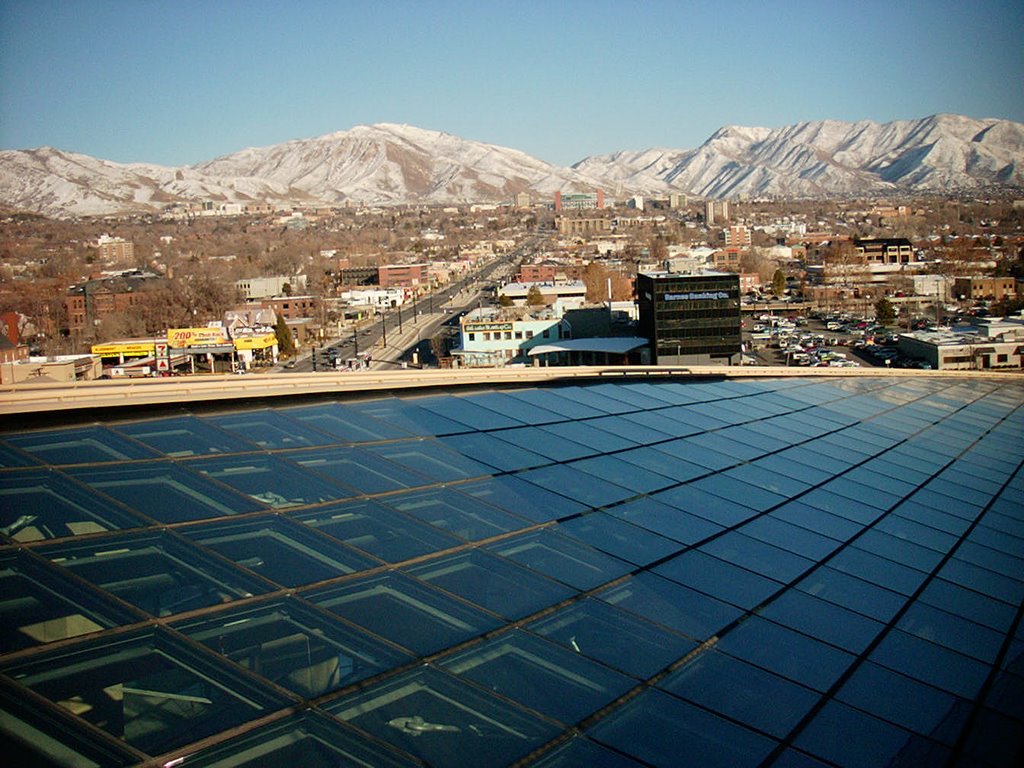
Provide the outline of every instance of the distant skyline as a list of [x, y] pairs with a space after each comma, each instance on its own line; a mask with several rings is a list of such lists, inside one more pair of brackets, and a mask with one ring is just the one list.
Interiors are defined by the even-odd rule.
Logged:
[[793, 0], [789, 2], [531, 2], [386, 1], [380, 2], [241, 0], [163, 2], [158, 0], [4, 0], [0, 5], [0, 149], [27, 149], [46, 145], [113, 161], [185, 166], [253, 146], [265, 146], [381, 122], [404, 123], [516, 149], [558, 165], [569, 165], [590, 155], [654, 147], [695, 148], [722, 125], [777, 126], [818, 119], [887, 121], [918, 118], [941, 112], [1024, 122], [1024, 4], [1018, 0], [859, 2]]

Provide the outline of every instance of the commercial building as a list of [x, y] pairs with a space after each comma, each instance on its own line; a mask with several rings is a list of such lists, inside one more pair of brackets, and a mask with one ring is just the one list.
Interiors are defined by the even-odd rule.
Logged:
[[278, 276], [254, 278], [247, 278], [236, 282], [236, 286], [245, 299], [249, 301], [302, 293], [307, 289], [307, 275], [294, 275], [292, 276]]
[[560, 235], [578, 235], [585, 236], [610, 234], [612, 230], [612, 223], [610, 218], [604, 217], [591, 217], [557, 216], [555, 222], [557, 230]]
[[509, 283], [499, 288], [498, 297], [507, 297], [514, 306], [526, 306], [531, 290], [537, 289], [543, 297], [546, 304], [552, 304], [559, 300], [565, 308], [581, 307], [585, 300], [587, 291], [586, 286], [581, 279], [563, 282], [553, 282]]
[[674, 365], [739, 364], [742, 349], [741, 334], [739, 274], [708, 271], [696, 274], [663, 273], [640, 273], [637, 277], [637, 298], [639, 310], [639, 333], [650, 340], [655, 363]]
[[87, 336], [92, 333], [94, 326], [110, 315], [120, 313], [147, 302], [147, 292], [164, 285], [166, 280], [161, 276], [138, 269], [119, 273], [106, 275], [89, 280], [68, 290], [65, 300], [69, 332], [74, 336]]
[[475, 389], [327, 393], [322, 400], [276, 398], [180, 402], [173, 412], [136, 407], [79, 409], [60, 427], [53, 412], [6, 417], [0, 429], [0, 737], [8, 765], [179, 766], [198, 768], [346, 765], [443, 768], [698, 765], [713, 768], [865, 765], [1018, 767], [1022, 738], [1021, 618], [1024, 613], [1024, 383], [1012, 376], [854, 376], [585, 378], [577, 370], [571, 382], [527, 385], [513, 377]]
[[460, 339], [457, 347], [452, 350], [453, 356], [462, 367], [499, 367], [514, 363], [523, 364], [529, 362], [528, 351], [534, 346], [571, 337], [571, 329], [569, 325], [550, 311], [538, 316], [525, 316], [520, 318], [502, 317], [496, 312], [478, 309], [467, 313], [460, 321]]
[[603, 190], [599, 189], [593, 193], [563, 193], [559, 191], [555, 193], [554, 200], [554, 211], [559, 212], [565, 210], [579, 210], [604, 209], [604, 195]]
[[1018, 283], [1014, 277], [971, 276], [955, 278], [953, 284], [953, 294], [955, 298], [974, 300], [990, 300], [1001, 301], [1008, 298], [1016, 298], [1018, 294]]
[[914, 251], [912, 243], [907, 238], [854, 238], [853, 244], [857, 252], [862, 255], [864, 262], [869, 265], [875, 264], [886, 265], [905, 265], [914, 262]]
[[378, 284], [383, 288], [397, 287], [395, 286], [414, 288], [429, 285], [430, 264], [402, 264], [398, 265], [383, 265], [378, 268]]

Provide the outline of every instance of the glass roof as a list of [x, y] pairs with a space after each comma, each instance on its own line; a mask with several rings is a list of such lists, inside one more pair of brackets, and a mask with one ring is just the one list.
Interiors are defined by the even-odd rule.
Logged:
[[332, 766], [678, 766], [681, 761], [708, 766], [1018, 765], [1024, 741], [1024, 383], [1008, 379], [878, 377], [592, 383], [235, 406], [198, 405], [165, 417], [142, 409], [71, 427], [0, 429], [0, 728], [8, 759], [19, 765]]

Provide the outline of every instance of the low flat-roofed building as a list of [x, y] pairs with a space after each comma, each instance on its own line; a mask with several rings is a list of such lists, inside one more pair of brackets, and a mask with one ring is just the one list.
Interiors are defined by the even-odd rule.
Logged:
[[581, 280], [563, 282], [553, 282], [509, 283], [499, 289], [498, 293], [499, 297], [506, 296], [511, 300], [514, 306], [526, 306], [528, 297], [532, 289], [536, 286], [548, 305], [560, 300], [565, 307], [581, 306], [585, 300], [587, 291], [586, 286]]
[[920, 332], [900, 334], [898, 342], [898, 350], [907, 357], [927, 361], [935, 370], [965, 370], [1024, 369], [1024, 333], [1013, 335], [986, 336], [976, 332], [962, 333], [948, 331]]
[[954, 279], [952, 291], [955, 298], [966, 300], [990, 300], [1001, 301], [1007, 298], [1015, 298], [1019, 292], [1018, 280], [1011, 276], [1000, 277], [984, 276], [970, 276], [968, 277], [958, 277]]

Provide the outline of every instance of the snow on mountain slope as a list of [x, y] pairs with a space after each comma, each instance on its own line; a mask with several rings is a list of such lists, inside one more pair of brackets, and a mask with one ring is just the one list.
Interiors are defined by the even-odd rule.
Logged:
[[169, 204], [200, 200], [290, 203], [453, 203], [507, 200], [520, 191], [548, 198], [556, 191], [604, 189], [612, 196], [680, 192], [709, 197], [752, 196], [809, 197], [974, 189], [996, 186], [1024, 187], [1024, 123], [941, 114], [917, 120], [883, 123], [826, 121], [804, 122], [778, 128], [725, 126], [694, 150], [660, 148], [587, 157], [569, 168], [555, 166], [516, 150], [406, 125], [378, 124], [260, 148], [250, 148], [192, 166], [173, 168], [147, 164], [120, 164], [49, 148], [0, 152], [0, 205], [58, 216], [95, 215], [158, 211]]

